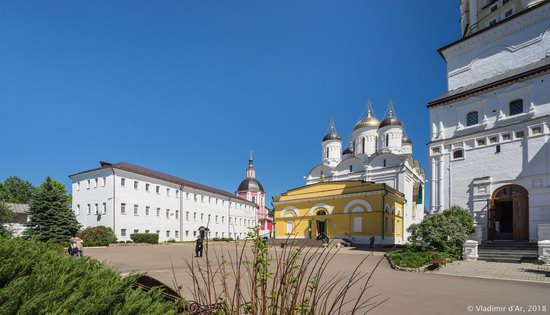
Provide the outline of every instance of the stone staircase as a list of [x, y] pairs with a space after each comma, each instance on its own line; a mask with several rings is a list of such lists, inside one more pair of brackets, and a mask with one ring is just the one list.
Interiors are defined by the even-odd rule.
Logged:
[[537, 243], [532, 243], [524, 241], [496, 240], [494, 241], [485, 241], [478, 248], [478, 260], [489, 261], [518, 263], [523, 262], [533, 262], [538, 260], [538, 247]]

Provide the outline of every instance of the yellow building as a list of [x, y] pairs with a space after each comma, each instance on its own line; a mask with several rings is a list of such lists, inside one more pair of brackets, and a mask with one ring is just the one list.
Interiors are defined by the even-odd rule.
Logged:
[[404, 243], [403, 211], [405, 199], [402, 193], [385, 184], [379, 184], [362, 181], [336, 181], [334, 182], [322, 182], [293, 189], [274, 197], [275, 213], [274, 211], [275, 237], [279, 239], [291, 238], [304, 239], [310, 238], [315, 239], [322, 230], [330, 239], [337, 238], [346, 238], [357, 244], [368, 244], [371, 237], [375, 236], [375, 244], [387, 244]]

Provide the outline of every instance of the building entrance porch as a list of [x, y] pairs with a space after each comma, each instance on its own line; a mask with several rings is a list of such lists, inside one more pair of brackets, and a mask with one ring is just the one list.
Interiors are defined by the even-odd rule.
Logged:
[[493, 193], [492, 198], [488, 200], [488, 218], [487, 223], [488, 235], [488, 240], [503, 240], [526, 241], [529, 239], [529, 217], [528, 194], [527, 190], [521, 186], [517, 185], [507, 185], [498, 189]]

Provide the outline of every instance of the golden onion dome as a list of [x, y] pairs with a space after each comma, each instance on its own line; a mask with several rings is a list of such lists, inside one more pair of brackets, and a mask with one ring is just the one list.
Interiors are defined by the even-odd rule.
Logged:
[[357, 122], [356, 126], [355, 124], [354, 130], [355, 130], [366, 127], [373, 127], [378, 128], [378, 127], [380, 124], [380, 122], [376, 117], [372, 116], [370, 108], [369, 109], [367, 115], [367, 117]]

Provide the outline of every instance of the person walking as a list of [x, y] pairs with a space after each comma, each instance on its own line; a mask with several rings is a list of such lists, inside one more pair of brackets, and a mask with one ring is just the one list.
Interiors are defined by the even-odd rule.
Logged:
[[76, 243], [76, 245], [78, 249], [78, 257], [82, 257], [84, 256], [83, 251], [83, 240], [79, 237], [77, 236], [73, 238]]
[[78, 258], [79, 252], [76, 241], [72, 238], [71, 238], [69, 247], [68, 248], [68, 253], [73, 257], [74, 257]]
[[195, 250], [196, 256], [194, 257], [202, 257], [203, 249], [203, 242], [200, 236], [198, 236], [196, 241]]
[[375, 238], [373, 235], [370, 239], [370, 249], [373, 250], [374, 248]]

